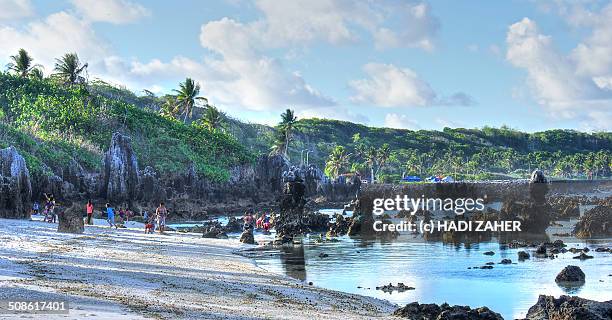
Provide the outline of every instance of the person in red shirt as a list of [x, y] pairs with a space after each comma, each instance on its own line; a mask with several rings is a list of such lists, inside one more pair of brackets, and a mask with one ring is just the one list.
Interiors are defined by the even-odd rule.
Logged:
[[93, 202], [90, 200], [89, 199], [86, 205], [87, 220], [87, 224], [92, 225], [92, 218], [94, 210]]

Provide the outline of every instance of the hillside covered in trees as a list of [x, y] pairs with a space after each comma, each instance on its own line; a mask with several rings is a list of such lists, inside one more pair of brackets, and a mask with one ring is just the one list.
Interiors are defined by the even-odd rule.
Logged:
[[103, 153], [108, 147], [113, 132], [121, 132], [133, 137], [135, 151], [142, 166], [150, 166], [163, 175], [184, 172], [192, 165], [202, 177], [215, 181], [227, 180], [231, 167], [253, 161], [261, 154], [280, 153], [288, 156], [294, 164], [309, 163], [325, 168], [328, 175], [334, 177], [346, 172], [360, 172], [362, 176], [383, 181], [397, 181], [404, 175], [424, 176], [438, 174], [472, 179], [502, 177], [523, 177], [537, 167], [552, 176], [570, 178], [610, 177], [612, 161], [612, 132], [584, 133], [571, 130], [554, 130], [532, 133], [521, 132], [508, 128], [421, 130], [417, 131], [371, 127], [343, 121], [320, 119], [298, 119], [290, 108], [279, 117], [279, 125], [275, 127], [241, 122], [226, 115], [200, 96], [200, 86], [188, 77], [170, 94], [159, 96], [147, 91], [140, 95], [98, 80], [90, 81], [82, 75], [88, 64], [80, 62], [76, 54], [68, 54], [57, 59], [55, 72], [45, 77], [24, 49], [13, 57], [7, 71], [0, 74], [0, 149], [13, 144], [25, 158], [31, 171], [36, 175], [59, 175], [71, 161], [75, 161], [88, 171], [99, 170]]
[[481, 129], [446, 128], [442, 131], [426, 130], [415, 131], [398, 129], [369, 127], [349, 122], [323, 119], [302, 119], [295, 123], [293, 148], [290, 157], [300, 159], [303, 150], [309, 150], [309, 162], [328, 167], [328, 173], [352, 171], [359, 171], [365, 176], [374, 175], [387, 181], [396, 181], [404, 175], [444, 175], [453, 174], [461, 178], [493, 178], [497, 176], [526, 177], [532, 169], [538, 168], [553, 176], [567, 178], [607, 177], [611, 176], [612, 154], [612, 132], [585, 133], [572, 130], [550, 130], [542, 132], [526, 133], [505, 127], [499, 128], [485, 127]]

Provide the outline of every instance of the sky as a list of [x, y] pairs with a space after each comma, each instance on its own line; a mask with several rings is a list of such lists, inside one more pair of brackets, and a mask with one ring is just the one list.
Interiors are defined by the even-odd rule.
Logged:
[[145, 89], [160, 95], [172, 92], [188, 76], [201, 84], [201, 95], [232, 117], [255, 123], [276, 124], [285, 108], [295, 109], [298, 118], [328, 118], [357, 122], [372, 126], [411, 129], [440, 129], [447, 127], [507, 126], [529, 132], [563, 128], [585, 131], [612, 131], [612, 1], [568, 1], [437, 1], [259, 0], [177, 1], [111, 0], [68, 0], [64, 1], [0, 0], [0, 62], [3, 67], [20, 48], [26, 49], [47, 74], [53, 73], [54, 60], [67, 52], [76, 52], [88, 65], [89, 80], [97, 78], [126, 87], [141, 95]]

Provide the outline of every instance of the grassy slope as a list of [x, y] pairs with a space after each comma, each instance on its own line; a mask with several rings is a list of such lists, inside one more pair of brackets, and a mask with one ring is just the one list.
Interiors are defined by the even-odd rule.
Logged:
[[25, 157], [31, 170], [37, 174], [57, 172], [73, 158], [90, 170], [96, 170], [100, 165], [103, 152], [107, 149], [113, 132], [120, 131], [132, 136], [134, 147], [142, 167], [149, 165], [161, 173], [168, 174], [184, 172], [191, 163], [195, 164], [197, 171], [210, 179], [221, 181], [228, 178], [228, 167], [252, 160], [252, 154], [230, 135], [212, 132], [200, 127], [184, 124], [173, 119], [164, 118], [156, 113], [136, 106], [134, 101], [110, 94], [107, 88], [98, 86], [87, 89], [78, 87], [64, 87], [48, 81], [34, 81], [0, 74], [0, 146], [15, 145]]

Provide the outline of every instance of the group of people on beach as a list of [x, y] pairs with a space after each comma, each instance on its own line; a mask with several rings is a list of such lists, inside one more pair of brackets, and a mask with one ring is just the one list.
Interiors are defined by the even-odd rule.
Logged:
[[270, 216], [266, 213], [262, 213], [258, 217], [254, 214], [253, 210], [249, 209], [245, 214], [243, 218], [244, 224], [244, 230], [246, 230], [254, 227], [258, 229], [262, 229], [265, 232], [269, 232], [271, 225], [271, 220]]
[[[153, 214], [149, 213], [146, 209], [142, 213], [143, 221], [145, 225], [145, 234], [153, 233], [157, 226], [157, 230], [162, 234], [166, 229], [166, 222], [169, 212], [164, 202], [161, 202]], [[58, 206], [53, 194], [43, 193], [44, 204], [42, 210], [39, 202], [35, 201], [32, 206], [32, 214], [37, 215], [42, 214], [44, 222], [57, 223], [57, 210]], [[118, 213], [110, 203], [106, 203], [102, 211], [106, 214], [106, 220], [110, 227], [119, 228], [116, 217], [118, 214], [120, 222], [127, 222], [135, 216], [134, 212], [128, 208], [119, 207]], [[94, 225], [94, 214], [95, 208], [92, 200], [88, 200], [85, 206], [85, 224], [90, 225]]]
[[[165, 232], [166, 226], [166, 220], [169, 212], [164, 203], [162, 201], [156, 209], [155, 214], [151, 214], [145, 209], [142, 214], [145, 227], [145, 234], [153, 233], [157, 224], [157, 230], [161, 233]], [[110, 227], [118, 228], [115, 218], [116, 213], [114, 207], [109, 203], [105, 205], [107, 217], [107, 221]], [[127, 209], [120, 208], [118, 214], [122, 221], [129, 221], [130, 217], [133, 217], [133, 213], [131, 210]], [[89, 202], [87, 208], [89, 211]]]
[[39, 214], [43, 214], [45, 222], [54, 223], [57, 221], [57, 216], [56, 209], [57, 205], [53, 194], [43, 193], [44, 203], [43, 209], [41, 210], [39, 202], [35, 201], [32, 207], [32, 214], [38, 215]]

